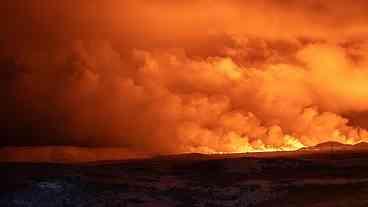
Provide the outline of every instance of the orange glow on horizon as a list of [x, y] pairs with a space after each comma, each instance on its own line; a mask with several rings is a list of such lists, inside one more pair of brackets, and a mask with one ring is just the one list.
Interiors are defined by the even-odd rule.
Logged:
[[14, 14], [19, 14], [18, 21], [30, 26], [27, 35], [11, 24], [4, 34], [6, 41], [4, 53], [13, 58], [20, 68], [7, 88], [11, 88], [8, 97], [15, 97], [9, 107], [15, 106], [20, 118], [14, 121], [16, 126], [31, 126], [28, 135], [34, 133], [36, 138], [29, 136], [14, 136], [9, 145], [53, 145], [120, 147], [133, 152], [137, 151], [149, 154], [166, 154], [191, 152], [208, 153], [236, 153], [266, 151], [291, 151], [331, 141], [352, 144], [368, 141], [368, 29], [367, 1], [358, 1], [349, 4], [342, 0], [330, 1], [224, 1], [196, 0], [180, 1], [146, 1], [142, 0], [108, 1], [88, 3], [82, 1], [72, 4], [60, 1], [55, 5], [28, 3], [14, 7]]

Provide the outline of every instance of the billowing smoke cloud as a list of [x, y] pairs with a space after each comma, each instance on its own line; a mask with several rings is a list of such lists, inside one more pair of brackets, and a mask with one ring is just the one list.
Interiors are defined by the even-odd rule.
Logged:
[[1, 141], [2, 145], [60, 145], [118, 147], [133, 151], [142, 151], [147, 153], [214, 152], [243, 152], [257, 150], [281, 149], [285, 150], [314, 145], [326, 141], [353, 143], [366, 140], [368, 136], [366, 115], [368, 110], [368, 45], [365, 38], [368, 33], [367, 2], [359, 1], [349, 4], [344, 1], [225, 1], [193, 0], [182, 2], [132, 0], [122, 1], [68, 1], [52, 2], [40, 1], [14, 1], [6, 3], [1, 20], [1, 86], [3, 130], [5, 135]]

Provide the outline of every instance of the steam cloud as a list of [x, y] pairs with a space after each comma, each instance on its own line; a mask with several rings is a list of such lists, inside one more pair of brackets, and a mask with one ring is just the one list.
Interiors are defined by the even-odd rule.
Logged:
[[368, 46], [366, 38], [368, 34], [368, 3], [361, 1], [350, 3], [343, 1], [224, 1], [196, 0], [182, 1], [146, 1], [142, 0], [112, 1], [62, 1], [54, 2], [39, 0], [35, 1], [11, 1], [4, 4], [5, 10], [0, 21], [2, 29], [0, 40], [2, 113], [4, 137], [1, 141], [1, 145], [61, 145], [115, 147], [122, 147], [132, 151], [142, 151], [147, 153], [216, 152], [242, 152], [254, 150], [281, 149], [294, 149], [327, 141], [338, 141], [346, 143], [354, 143], [368, 139], [368, 118]]

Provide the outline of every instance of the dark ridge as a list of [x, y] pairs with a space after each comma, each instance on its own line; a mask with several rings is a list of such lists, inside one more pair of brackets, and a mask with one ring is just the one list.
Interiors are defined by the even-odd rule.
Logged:
[[349, 150], [353, 151], [364, 150], [368, 150], [368, 143], [366, 142], [361, 142], [357, 144], [353, 145], [345, 144], [338, 142], [333, 141], [329, 141], [329, 142], [320, 143], [320, 144], [310, 147], [306, 147], [299, 150], [302, 151], [327, 151], [334, 150], [332, 151]]
[[344, 144], [339, 142], [331, 141], [327, 142], [321, 143], [313, 147], [319, 148], [334, 147], [351, 147], [351, 145]]
[[362, 150], [368, 150], [368, 143], [366, 142], [361, 142], [353, 146], [355, 148], [353, 149]]

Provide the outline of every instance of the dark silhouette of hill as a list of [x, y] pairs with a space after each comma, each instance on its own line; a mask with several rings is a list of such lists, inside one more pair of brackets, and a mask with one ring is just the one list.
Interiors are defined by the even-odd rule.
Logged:
[[299, 150], [300, 151], [344, 151], [342, 150], [351, 151], [355, 151], [368, 150], [368, 143], [366, 142], [361, 142], [357, 144], [353, 145], [345, 144], [338, 142], [333, 141], [329, 141], [329, 142], [320, 143], [320, 144], [310, 147], [306, 147]]
[[368, 143], [366, 142], [363, 142], [359, 143], [353, 146], [354, 149], [359, 150], [368, 150]]

